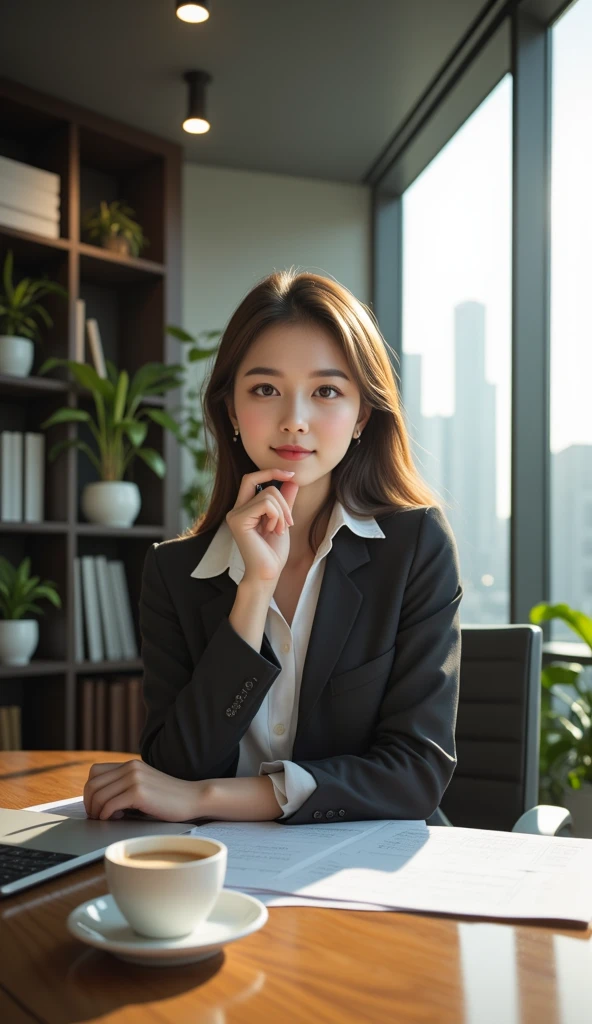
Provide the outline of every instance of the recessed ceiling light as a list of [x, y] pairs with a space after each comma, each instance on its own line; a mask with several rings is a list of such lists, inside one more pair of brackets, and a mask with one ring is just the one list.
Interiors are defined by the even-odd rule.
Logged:
[[209, 17], [209, 0], [200, 0], [200, 2], [188, 2], [188, 0], [179, 0], [176, 4], [176, 13], [178, 18], [183, 21], [189, 23], [200, 23], [206, 21]]

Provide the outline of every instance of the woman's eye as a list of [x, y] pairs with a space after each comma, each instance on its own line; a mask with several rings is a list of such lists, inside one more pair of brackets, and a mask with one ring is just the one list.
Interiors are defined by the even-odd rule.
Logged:
[[[277, 390], [272, 385], [266, 384], [262, 384], [252, 388], [252, 393], [258, 394], [262, 388], [268, 388], [272, 391]], [[339, 390], [336, 387], [327, 385], [322, 385], [316, 390], [321, 391], [328, 391], [335, 392], [336, 396], [340, 394]], [[269, 391], [265, 394], [260, 395], [260, 397], [269, 397]], [[326, 395], [321, 395], [322, 398], [328, 398], [332, 396]]]

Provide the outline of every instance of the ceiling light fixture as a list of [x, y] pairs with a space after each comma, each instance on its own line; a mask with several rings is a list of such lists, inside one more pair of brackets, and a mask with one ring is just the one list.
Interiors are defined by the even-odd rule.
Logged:
[[176, 4], [176, 13], [178, 18], [184, 22], [196, 24], [206, 21], [209, 17], [209, 0], [200, 0], [200, 2], [188, 2], [188, 0], [179, 0]]
[[205, 116], [205, 87], [212, 80], [212, 76], [207, 72], [199, 70], [186, 71], [183, 78], [189, 85], [189, 99], [187, 116], [183, 122], [183, 129], [192, 134], [202, 134], [210, 130], [210, 123]]

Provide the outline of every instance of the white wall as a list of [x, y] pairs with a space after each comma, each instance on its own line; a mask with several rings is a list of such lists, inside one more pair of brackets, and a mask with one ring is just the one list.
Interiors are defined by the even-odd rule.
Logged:
[[[370, 191], [367, 187], [263, 173], [212, 167], [185, 163], [183, 174], [183, 327], [195, 335], [199, 330], [222, 329], [245, 294], [263, 277], [275, 270], [292, 267], [330, 275], [352, 291], [363, 302], [370, 301]], [[183, 457], [180, 483], [186, 488], [193, 474], [189, 460]]]

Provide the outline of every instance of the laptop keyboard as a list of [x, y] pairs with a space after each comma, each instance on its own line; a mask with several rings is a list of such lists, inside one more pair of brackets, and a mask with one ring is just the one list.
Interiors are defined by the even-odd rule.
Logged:
[[69, 860], [75, 859], [76, 855], [44, 851], [0, 843], [0, 887]]

